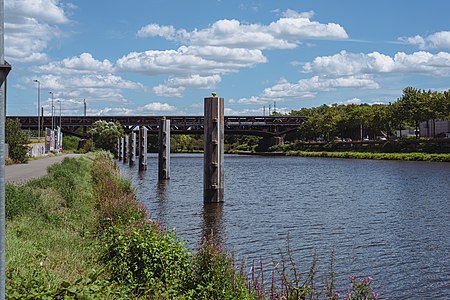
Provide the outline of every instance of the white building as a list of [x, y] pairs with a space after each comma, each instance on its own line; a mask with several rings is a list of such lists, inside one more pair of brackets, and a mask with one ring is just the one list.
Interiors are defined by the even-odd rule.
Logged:
[[443, 136], [448, 137], [450, 134], [450, 121], [448, 120], [427, 120], [429, 121], [421, 122], [419, 126], [420, 132], [420, 136], [423, 137], [432, 137]]

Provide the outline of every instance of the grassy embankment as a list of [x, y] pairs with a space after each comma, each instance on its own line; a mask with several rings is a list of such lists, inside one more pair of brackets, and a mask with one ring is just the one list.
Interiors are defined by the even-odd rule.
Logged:
[[[118, 172], [111, 159], [103, 153], [94, 158], [68, 159], [50, 168], [48, 176], [30, 182], [23, 186], [7, 185], [6, 205], [7, 221], [7, 299], [238, 299], [318, 299], [320, 294], [323, 299], [340, 299], [333, 289], [333, 271], [331, 270], [326, 290], [322, 291], [315, 288], [315, 263], [302, 279], [296, 271], [290, 278], [286, 272], [291, 267], [281, 262], [282, 267], [277, 281], [274, 271], [264, 280], [262, 268], [252, 267], [252, 274], [247, 278], [236, 267], [234, 261], [220, 246], [210, 242], [203, 242], [193, 254], [177, 238], [174, 232], [168, 232], [157, 222], [148, 219], [146, 211], [135, 197], [129, 182], [118, 176]], [[369, 299], [376, 299], [370, 286], [370, 279], [352, 279], [352, 287], [344, 299], [358, 299], [370, 295]]]
[[419, 152], [412, 153], [380, 153], [358, 152], [324, 152], [296, 151], [288, 151], [284, 153], [287, 156], [315, 157], [343, 158], [356, 159], [363, 159], [386, 160], [393, 160], [416, 161], [423, 161], [446, 162], [450, 162], [450, 154], [438, 154], [418, 153]]

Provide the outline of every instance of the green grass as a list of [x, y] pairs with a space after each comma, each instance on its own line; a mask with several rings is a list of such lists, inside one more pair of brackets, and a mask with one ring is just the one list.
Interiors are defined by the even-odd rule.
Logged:
[[450, 162], [450, 154], [438, 154], [416, 153], [377, 153], [355, 152], [320, 152], [298, 151], [290, 151], [286, 152], [286, 156], [316, 157], [340, 158], [359, 159], [389, 160], [421, 161], [448, 162]]

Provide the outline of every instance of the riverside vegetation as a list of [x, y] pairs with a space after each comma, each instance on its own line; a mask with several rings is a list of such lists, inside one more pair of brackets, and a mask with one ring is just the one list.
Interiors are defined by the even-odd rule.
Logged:
[[257, 267], [253, 262], [248, 275], [244, 271], [244, 263], [237, 264], [234, 258], [212, 239], [203, 241], [192, 252], [177, 237], [175, 232], [166, 230], [158, 221], [151, 220], [142, 204], [136, 199], [130, 182], [120, 177], [117, 168], [107, 153], [103, 152], [81, 158], [66, 158], [62, 163], [50, 167], [47, 176], [31, 181], [24, 185], [6, 185], [7, 247], [6, 291], [8, 299], [324, 299], [377, 299], [378, 295], [372, 290], [370, 277], [360, 278], [352, 277], [349, 290], [340, 296], [335, 290], [333, 265], [331, 260], [329, 275], [320, 280], [316, 276], [316, 258], [306, 273], [302, 274], [295, 265], [291, 251], [271, 270], [265, 272], [261, 261]]

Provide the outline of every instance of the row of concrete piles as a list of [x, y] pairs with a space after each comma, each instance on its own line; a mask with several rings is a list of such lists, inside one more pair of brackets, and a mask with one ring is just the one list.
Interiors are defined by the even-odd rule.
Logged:
[[[223, 167], [224, 153], [224, 99], [216, 97], [214, 92], [211, 97], [204, 99], [204, 172], [203, 176], [204, 188], [204, 203], [219, 202], [223, 202], [224, 196], [224, 171]], [[139, 171], [143, 171], [147, 170], [147, 129], [143, 124], [139, 128], [139, 136], [134, 132], [117, 140], [117, 156], [120, 161], [131, 166], [135, 165], [136, 161], [136, 152], [138, 152], [138, 157]], [[170, 179], [170, 120], [162, 117], [159, 123], [158, 180], [166, 180]], [[136, 151], [136, 145], [138, 145], [138, 151]]]

